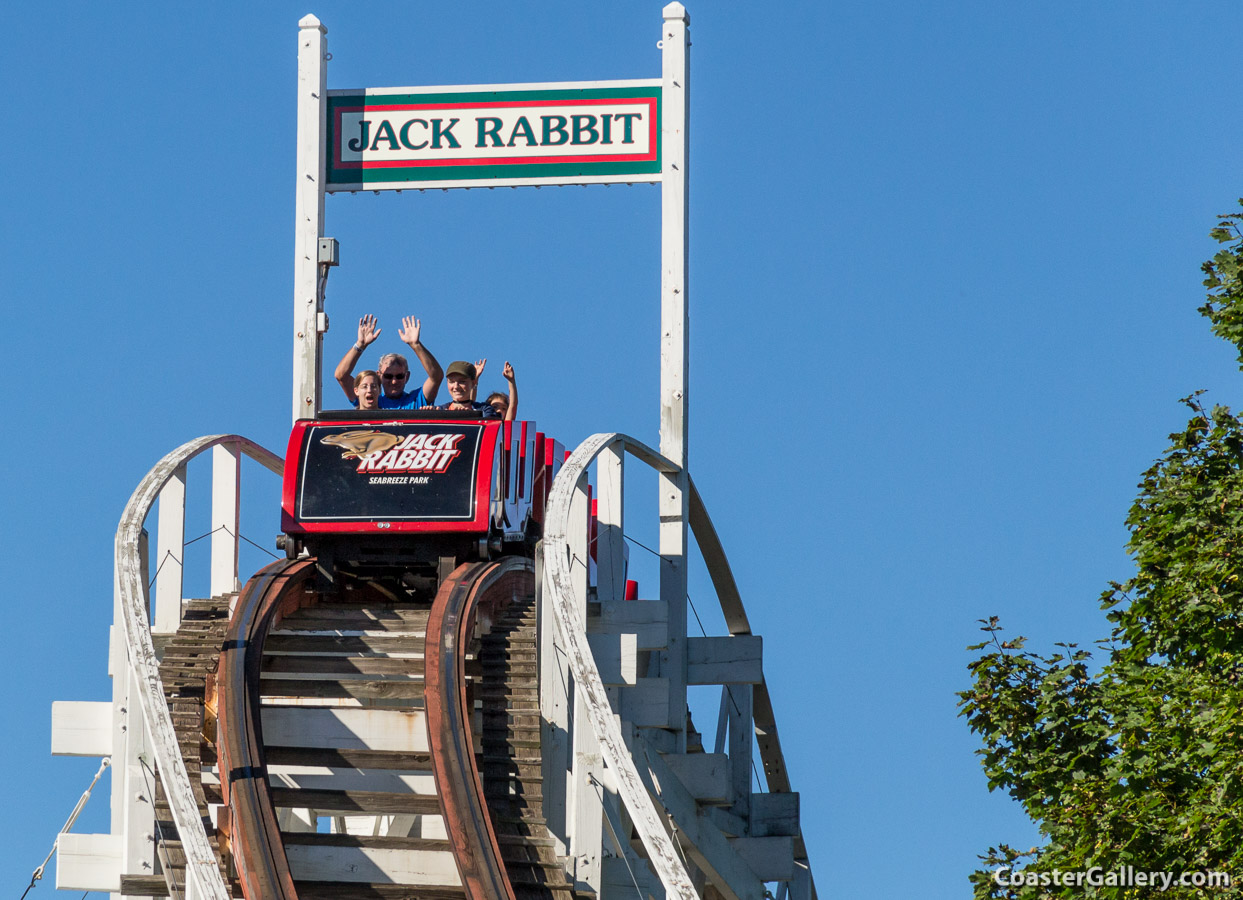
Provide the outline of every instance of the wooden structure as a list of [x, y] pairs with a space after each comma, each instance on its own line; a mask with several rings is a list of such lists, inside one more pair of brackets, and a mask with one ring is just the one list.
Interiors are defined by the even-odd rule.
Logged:
[[[672, 461], [628, 436], [594, 435], [570, 455], [549, 492], [545, 533], [529, 588], [539, 627], [530, 629], [527, 679], [538, 677], [525, 703], [511, 691], [478, 692], [480, 739], [486, 741], [488, 716], [525, 714], [526, 739], [538, 748], [517, 758], [510, 786], [538, 781], [544, 845], [563, 870], [568, 890], [605, 897], [642, 895], [762, 900], [765, 882], [780, 882], [795, 899], [815, 896], [794, 794], [787, 777], [763, 670], [761, 639], [752, 634], [725, 556], [702, 501], [688, 476], [689, 523], [703, 552], [730, 634], [699, 639], [672, 632], [666, 602], [622, 600], [625, 460], [676, 476]], [[57, 886], [143, 896], [236, 897], [228, 862], [242, 838], [219, 775], [229, 706], [213, 705], [204, 681], [225, 679], [227, 648], [257, 642], [236, 633], [227, 639], [204, 603], [148, 596], [151, 566], [143, 523], [159, 498], [159, 534], [180, 540], [188, 461], [202, 452], [212, 453], [217, 549], [211, 553], [217, 610], [237, 603], [233, 542], [237, 541], [238, 462], [245, 455], [278, 472], [281, 460], [242, 438], [216, 435], [192, 441], [166, 456], [139, 485], [118, 527], [113, 702], [54, 705], [53, 753], [113, 757], [113, 828], [109, 835], [62, 835]], [[224, 772], [264, 771], [291, 867], [323, 897], [333, 868], [367, 866], [379, 883], [427, 883], [420, 865], [447, 872], [449, 832], [432, 814], [440, 787], [408, 759], [395, 769], [385, 753], [426, 754], [426, 723], [401, 704], [424, 695], [423, 679], [403, 677], [403, 659], [427, 657], [418, 628], [399, 626], [420, 616], [379, 601], [355, 604], [356, 612], [307, 610], [307, 627], [283, 626], [276, 657], [256, 665], [252, 686], [264, 707], [266, 742], [280, 751], [261, 764], [225, 762]], [[687, 684], [721, 684], [722, 716], [711, 752], [683, 712]], [[686, 646], [684, 678], [660, 654], [675, 636]], [[598, 497], [595, 566], [591, 559], [588, 490]], [[753, 751], [757, 746], [767, 790], [752, 789]], [[181, 546], [160, 543], [154, 560], [182, 560]], [[314, 837], [321, 815], [333, 819], [333, 833], [365, 837]], [[329, 678], [333, 658], [355, 681]], [[480, 640], [491, 634], [491, 621], [470, 626]], [[280, 679], [295, 679], [302, 694], [279, 687]], [[351, 615], [376, 623], [366, 629], [346, 622]], [[419, 634], [417, 645], [402, 647], [405, 633]]]
[[[816, 893], [764, 676], [761, 639], [752, 632], [725, 555], [689, 471], [687, 419], [687, 14], [678, 2], [664, 10], [660, 171], [648, 179], [662, 184], [661, 444], [656, 450], [622, 434], [594, 434], [569, 455], [546, 496], [543, 539], [533, 561], [512, 556], [441, 573], [434, 602], [412, 602], [369, 588], [349, 588], [341, 605], [307, 598], [307, 560], [274, 563], [241, 586], [238, 565], [241, 460], [246, 456], [280, 474], [282, 459], [236, 434], [201, 437], [167, 454], [140, 483], [125, 510], [116, 537], [115, 616], [110, 648], [113, 702], [54, 704], [53, 753], [112, 757], [112, 820], [109, 834], [60, 836], [56, 886], [130, 896], [308, 898], [347, 896], [488, 900], [617, 898], [763, 900], [768, 883], [793, 900], [814, 900]], [[333, 255], [322, 247], [326, 182], [326, 29], [312, 16], [300, 22], [294, 418], [318, 413], [324, 284]], [[658, 485], [659, 594], [656, 600], [626, 601], [624, 479], [635, 464], [655, 469]], [[210, 597], [187, 601], [182, 590], [186, 464], [211, 452], [212, 535]], [[711, 576], [729, 634], [695, 638], [687, 635], [688, 534], [692, 532]], [[721, 716], [710, 748], [691, 724], [686, 695], [690, 685], [719, 685]], [[157, 549], [152, 558], [144, 524], [158, 502]]]

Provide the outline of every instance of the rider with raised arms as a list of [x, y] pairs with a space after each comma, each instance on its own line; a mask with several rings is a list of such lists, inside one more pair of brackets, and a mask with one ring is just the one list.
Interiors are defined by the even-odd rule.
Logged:
[[[403, 318], [399, 336], [411, 349], [419, 360], [426, 374], [426, 379], [420, 387], [412, 391], [407, 390], [410, 372], [405, 356], [393, 353], [381, 357], [378, 367], [382, 390], [379, 400], [379, 409], [417, 409], [433, 404], [444, 373], [436, 359], [420, 341], [421, 323], [419, 319], [409, 316]], [[352, 405], [357, 407], [359, 403], [352, 372], [362, 353], [381, 333], [375, 316], [369, 314], [360, 318], [357, 341], [346, 353], [336, 368], [334, 376]]]

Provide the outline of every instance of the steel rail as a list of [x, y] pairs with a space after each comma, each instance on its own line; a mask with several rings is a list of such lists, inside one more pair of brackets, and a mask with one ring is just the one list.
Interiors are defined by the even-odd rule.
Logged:
[[278, 618], [295, 610], [306, 597], [303, 583], [316, 572], [314, 559], [275, 561], [251, 578], [239, 596], [220, 658], [217, 677], [218, 759], [223, 800], [229, 811], [230, 846], [244, 894], [250, 900], [296, 900], [297, 895], [286, 857], [268, 779], [261, 722], [260, 677], [264, 640]]
[[472, 706], [468, 701], [465, 673], [467, 652], [480, 614], [490, 619], [517, 593], [534, 590], [534, 566], [527, 558], [511, 557], [495, 562], [461, 564], [442, 584], [428, 618], [425, 649], [425, 702], [431, 759], [445, 825], [468, 900], [515, 900], [487, 808], [471, 735]]
[[137, 486], [122, 514], [114, 540], [114, 590], [122, 624], [123, 639], [129, 667], [137, 687], [137, 703], [151, 740], [152, 751], [186, 858], [187, 895], [202, 900], [230, 900], [228, 888], [222, 878], [186, 770], [159, 675], [159, 666], [151, 636], [145, 566], [141, 549], [144, 522], [160, 492], [181, 466], [202, 452], [220, 444], [235, 444], [245, 454], [278, 474], [283, 472], [283, 458], [238, 435], [221, 434], [205, 436], [186, 443], [165, 455]]

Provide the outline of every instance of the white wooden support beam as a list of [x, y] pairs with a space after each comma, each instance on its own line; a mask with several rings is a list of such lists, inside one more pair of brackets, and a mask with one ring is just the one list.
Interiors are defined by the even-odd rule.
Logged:
[[547, 826], [555, 842], [554, 851], [558, 857], [568, 856], [567, 799], [571, 749], [569, 731], [568, 687], [570, 676], [566, 652], [559, 642], [559, 634], [551, 604], [552, 589], [544, 584], [544, 546], [541, 541], [536, 548], [535, 560], [538, 654], [540, 673], [541, 746], [544, 814]]
[[[142, 714], [131, 717], [126, 736], [126, 747], [123, 757], [128, 792], [124, 811], [122, 834], [122, 866], [125, 874], [155, 874], [155, 795], [155, 774], [149, 761], [152, 757], [150, 735]], [[130, 667], [126, 672], [129, 683], [129, 697], [134, 698], [138, 696], [137, 673]], [[115, 780], [120, 774], [115, 758], [111, 769]]]
[[660, 597], [669, 607], [669, 641], [660, 658], [660, 675], [670, 680], [670, 726], [679, 736], [679, 749], [685, 750], [686, 714], [686, 665], [687, 509], [689, 337], [687, 245], [688, 241], [688, 145], [689, 107], [688, 15], [682, 3], [672, 2], [664, 7], [662, 36], [661, 209], [661, 369], [660, 390], [661, 454], [682, 468], [678, 472], [659, 475], [659, 511]]
[[683, 784], [686, 789], [697, 802], [712, 805], [731, 805], [732, 801], [729, 758], [724, 754], [695, 753], [691, 754], [667, 754], [662, 757], [664, 761]]
[[567, 525], [567, 545], [569, 554], [568, 565], [570, 573], [573, 598], [581, 621], [585, 621], [586, 616], [588, 589], [590, 583], [589, 518], [590, 505], [585, 476], [576, 484], [571, 501]]
[[379, 817], [381, 821], [380, 834], [391, 837], [413, 837], [428, 840], [448, 840], [442, 817], [438, 815], [406, 814]]
[[391, 770], [345, 767], [321, 767], [273, 766], [268, 768], [271, 786], [311, 791], [326, 790], [382, 792], [392, 794], [422, 794], [434, 800], [436, 793], [434, 777], [431, 772], [417, 772], [413, 770]]
[[593, 608], [596, 614], [588, 617], [586, 621], [587, 634], [634, 633], [638, 650], [656, 650], [665, 648], [668, 631], [668, 605], [658, 600], [624, 601], [602, 601], [597, 608]]
[[[648, 749], [656, 751], [666, 755], [672, 754], [681, 755], [676, 747], [676, 738], [673, 732], [667, 729], [650, 726], [642, 726], [627, 719], [623, 719], [622, 725], [635, 725], [640, 728]], [[646, 679], [648, 683], [656, 681], [656, 679]]]
[[110, 756], [113, 751], [112, 721], [113, 717], [112, 704], [107, 701], [54, 701], [52, 705], [52, 756], [90, 756], [97, 757]]
[[747, 823], [731, 813], [726, 808], [707, 806], [701, 811], [705, 816], [721, 833], [730, 838], [746, 836], [747, 832]]
[[729, 684], [756, 684], [763, 680], [762, 661], [762, 638], [757, 635], [710, 637], [689, 637], [687, 643], [687, 667], [688, 683], [694, 685]]
[[789, 880], [788, 900], [815, 900], [815, 892], [808, 860], [801, 859], [795, 861], [793, 878]]
[[588, 634], [587, 639], [603, 685], [635, 685], [637, 680], [637, 654], [635, 634]]
[[297, 809], [293, 808], [280, 808], [276, 810], [278, 826], [282, 831], [301, 833], [312, 833], [317, 831], [318, 819], [316, 810], [308, 808]]
[[626, 570], [626, 556], [624, 538], [623, 485], [625, 456], [623, 443], [619, 440], [603, 449], [597, 459], [597, 487], [598, 491], [596, 556], [597, 560], [597, 596], [601, 602], [624, 601]]
[[728, 733], [728, 713], [730, 701], [728, 686], [724, 684], [722, 688], [717, 727], [714, 744], [714, 752], [723, 753], [726, 748]]
[[619, 801], [620, 797], [610, 785], [604, 806], [604, 821], [608, 839], [606, 852], [601, 864], [601, 889], [600, 900], [634, 900], [637, 894], [638, 900], [664, 900], [665, 894], [664, 887], [637, 851], [635, 844], [642, 847], [642, 841], [634, 835], [632, 823], [625, 820]]
[[[579, 887], [599, 893], [602, 838], [602, 788], [603, 758], [580, 692], [576, 691], [570, 723], [571, 769], [566, 804], [569, 853], [573, 861], [575, 880]], [[590, 578], [589, 515], [590, 505], [585, 475], [575, 484], [568, 513], [566, 540], [572, 599], [580, 621], [585, 621]]]
[[269, 745], [326, 749], [366, 749], [427, 753], [429, 748], [425, 715], [424, 711], [391, 708], [323, 707], [284, 707], [271, 705], [262, 707], [262, 726], [264, 739]]
[[649, 897], [664, 898], [664, 892], [658, 880], [651, 877], [647, 865], [628, 847], [622, 847], [625, 856], [612, 856], [604, 858], [602, 868], [602, 890], [599, 900], [645, 900]]
[[152, 629], [152, 634], [174, 634], [180, 625], [182, 613], [185, 526], [186, 466], [182, 465], [176, 469], [159, 494], [155, 588], [155, 607]]
[[[110, 727], [111, 782], [110, 801], [110, 836], [115, 837], [115, 845], [89, 841], [78, 847], [87, 871], [97, 873], [105, 871], [99, 854], [116, 852], [117, 879], [122, 871], [128, 874], [152, 873], [154, 869], [154, 844], [149, 837], [155, 832], [153, 803], [145, 786], [142, 759], [150, 759], [147, 732], [138, 698], [138, 687], [133, 669], [122, 646], [114, 663], [113, 692]], [[118, 592], [116, 623], [124, 628]], [[146, 585], [146, 569], [139, 564], [142, 586]], [[71, 844], [70, 858], [76, 853]]]
[[139, 569], [143, 574], [141, 585], [143, 604], [149, 622], [152, 610], [150, 590], [150, 574], [152, 570], [150, 564], [149, 533], [144, 526], [139, 532], [137, 545]]
[[640, 775], [649, 792], [672, 816], [677, 825], [683, 848], [694, 864], [702, 870], [716, 889], [728, 900], [761, 900], [764, 892], [763, 884], [733, 849], [728, 838], [704, 816], [700, 815], [694, 799], [666, 763], [664, 757], [649, 746], [638, 730], [631, 728], [628, 735], [630, 745]]
[[679, 751], [685, 751], [687, 664], [686, 646], [687, 632], [687, 534], [684, 503], [684, 478], [681, 474], [667, 475], [662, 473], [658, 476], [661, 490], [659, 509], [659, 584], [660, 600], [666, 605], [668, 616], [667, 632], [664, 649], [660, 653], [660, 675], [668, 680], [670, 685], [669, 720], [662, 726], [675, 730], [679, 736]]
[[[412, 885], [432, 886], [460, 884], [460, 876], [451, 851], [397, 848], [355, 847], [340, 847], [298, 844], [294, 841], [286, 841], [285, 852], [292, 877], [299, 880], [326, 880], [348, 882], [383, 882], [389, 885]], [[351, 896], [347, 887], [341, 891], [341, 896]]]
[[730, 812], [746, 822], [750, 816], [750, 808], [754, 735], [752, 699], [753, 695], [752, 686], [748, 684], [737, 684], [724, 687], [730, 697], [727, 712], [729, 721], [728, 752], [730, 758], [733, 802]]
[[798, 793], [753, 793], [751, 799], [751, 825], [750, 834], [754, 837], [794, 837], [800, 835], [800, 802]]
[[576, 889], [581, 890], [588, 889], [598, 894], [600, 891], [603, 829], [603, 758], [581, 692], [576, 692], [573, 728], [574, 753], [571, 802], [572, 822], [570, 837], [570, 854], [573, 860]]
[[61, 833], [57, 840], [56, 886], [58, 890], [97, 892], [119, 892], [122, 867], [121, 836], [114, 834], [91, 834]]
[[[637, 678], [635, 685], [621, 688], [621, 718], [633, 724], [642, 727], [667, 729], [670, 718], [671, 692], [669, 680], [661, 677]], [[676, 738], [672, 743], [672, 747], [682, 752]]]
[[[112, 682], [111, 721], [110, 726], [110, 754], [113, 759], [110, 788], [110, 833], [119, 837], [122, 831], [124, 815], [124, 806], [129, 796], [127, 777], [128, 770], [124, 760], [125, 738], [130, 720], [139, 721], [140, 713], [137, 708], [131, 710], [129, 704], [129, 663], [126, 643], [118, 638], [110, 647]], [[114, 632], [123, 632], [124, 625], [120, 610], [120, 594], [117, 590]]]
[[295, 238], [293, 376], [293, 420], [316, 417], [321, 407], [322, 335], [320, 331], [322, 304], [318, 243], [324, 232], [325, 205], [327, 94], [326, 86], [327, 30], [315, 16], [307, 15], [299, 21], [298, 56], [298, 94], [296, 136]]
[[240, 450], [236, 443], [212, 446], [211, 558], [210, 591], [213, 597], [238, 591], [238, 551], [240, 523]]
[[769, 791], [777, 793], [790, 792], [791, 787], [780, 746], [775, 717], [766, 683], [762, 681], [753, 689], [755, 737], [760, 749], [764, 767], [765, 780]]
[[763, 881], [788, 881], [795, 876], [795, 868], [793, 854], [793, 839], [789, 837], [745, 837], [733, 839], [732, 844], [734, 849], [752, 871]]
[[682, 3], [672, 2], [663, 8], [662, 50], [661, 141], [662, 167], [661, 190], [661, 454], [685, 470], [687, 465], [687, 398], [689, 330], [687, 297], [689, 93], [688, 27], [689, 17]]

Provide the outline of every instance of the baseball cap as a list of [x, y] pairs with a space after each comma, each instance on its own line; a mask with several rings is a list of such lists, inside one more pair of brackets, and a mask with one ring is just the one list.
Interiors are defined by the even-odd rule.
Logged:
[[459, 360], [451, 363], [446, 370], [446, 375], [458, 374], [463, 375], [472, 380], [477, 378], [476, 370], [474, 365], [466, 361]]

